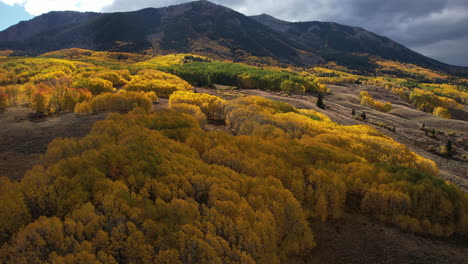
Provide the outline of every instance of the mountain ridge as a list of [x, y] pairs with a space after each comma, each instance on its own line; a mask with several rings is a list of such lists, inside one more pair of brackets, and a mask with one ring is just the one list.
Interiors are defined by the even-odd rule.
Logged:
[[[320, 57], [310, 53], [304, 58], [303, 53], [299, 54], [299, 50], [296, 44], [266, 26], [243, 15], [231, 9], [205, 1], [198, 1], [184, 4], [160, 8], [148, 8], [131, 12], [105, 13], [93, 13], [83, 20], [75, 19], [76, 23], [66, 23], [57, 27], [53, 17], [59, 13], [50, 13], [34, 18], [53, 25], [45, 30], [33, 30], [26, 35], [30, 38], [16, 39], [10, 37], [18, 34], [28, 25], [35, 24], [33, 20], [12, 27], [0, 33], [0, 44], [0, 48], [24, 50], [34, 55], [55, 50], [74, 47], [97, 50], [128, 51], [139, 52], [157, 47], [165, 51], [182, 52], [192, 52], [195, 48], [208, 50], [220, 47], [206, 47], [207, 39], [214, 42], [225, 49], [224, 57], [229, 58], [234, 57], [239, 50], [262, 57], [272, 57], [280, 61], [288, 63], [304, 64], [303, 59], [308, 63], [316, 63], [321, 61]], [[126, 44], [116, 46], [117, 42]]]
[[379, 56], [385, 59], [394, 60], [407, 63], [412, 63], [421, 66], [445, 71], [457, 74], [457, 70], [464, 72], [468, 72], [468, 67], [450, 65], [436, 60], [414, 51], [403, 45], [398, 43], [387, 37], [373, 33], [361, 27], [350, 26], [341, 24], [334, 22], [308, 21], [291, 22], [279, 19], [267, 14], [256, 15], [249, 17], [280, 32], [285, 34], [292, 39], [300, 44], [312, 46], [315, 51], [321, 51], [365, 53]]
[[247, 56], [270, 57], [283, 63], [301, 66], [310, 66], [327, 61], [335, 61], [343, 65], [365, 70], [370, 64], [368, 55], [389, 59], [456, 74], [468, 74], [468, 67], [452, 66], [422, 55], [386, 37], [375, 34], [362, 28], [343, 25], [333, 22], [291, 22], [278, 19], [266, 14], [255, 16], [246, 16], [229, 8], [203, 0], [159, 8], [147, 8], [136, 11], [127, 12], [105, 13], [58, 11], [48, 13], [18, 24], [0, 32], [0, 49], [15, 49], [34, 55], [66, 48], [81, 48], [97, 50], [136, 52], [150, 52], [154, 54], [175, 52], [214, 53], [221, 58], [236, 60]]

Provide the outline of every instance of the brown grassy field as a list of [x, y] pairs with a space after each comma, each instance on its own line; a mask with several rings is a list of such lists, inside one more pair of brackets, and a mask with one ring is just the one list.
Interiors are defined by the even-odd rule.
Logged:
[[468, 258], [467, 244], [457, 240], [446, 241], [417, 236], [409, 233], [405, 233], [395, 228], [376, 223], [361, 215], [350, 214], [339, 220], [331, 220], [324, 223], [318, 222], [311, 225], [318, 244], [306, 258], [297, 263], [319, 264], [323, 263], [346, 264], [376, 263], [385, 264], [399, 263], [412, 264], [426, 264], [430, 263], [445, 264], [464, 264]]

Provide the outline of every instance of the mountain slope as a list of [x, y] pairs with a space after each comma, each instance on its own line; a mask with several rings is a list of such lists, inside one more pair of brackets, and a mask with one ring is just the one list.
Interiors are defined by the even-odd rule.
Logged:
[[1, 32], [0, 33], [0, 42], [7, 42], [16, 43], [29, 40], [34, 37], [49, 32], [60, 31], [69, 28], [86, 20], [90, 19], [99, 15], [99, 13], [88, 12], [84, 13], [68, 11], [58, 12], [54, 11], [34, 18], [28, 21], [23, 21]]
[[[243, 52], [262, 57], [271, 57], [284, 62], [300, 64], [318, 63], [322, 58], [309, 53], [304, 58], [299, 46], [282, 35], [262, 24], [228, 8], [205, 1], [198, 1], [185, 4], [163, 8], [149, 8], [134, 12], [112, 13], [105, 14], [69, 12], [65, 14], [58, 12], [52, 12], [27, 22], [23, 22], [0, 33], [0, 48], [27, 50], [34, 54], [60, 49], [74, 47], [101, 50], [140, 51], [148, 49], [181, 52], [190, 52], [196, 49], [203, 51], [214, 52], [226, 57], [235, 57], [236, 53]], [[22, 38], [13, 38], [19, 31], [24, 31]], [[44, 26], [35, 27], [36, 21], [44, 21]], [[65, 22], [60, 18], [65, 15], [70, 16], [69, 21]]]
[[451, 66], [435, 60], [413, 51], [406, 47], [386, 37], [375, 34], [358, 27], [353, 27], [331, 22], [293, 22], [283, 21], [266, 14], [255, 16], [251, 16], [251, 18], [281, 33], [286, 35], [292, 40], [303, 46], [315, 51], [326, 58], [346, 64], [349, 64], [349, 53], [362, 53], [379, 56], [385, 59], [415, 64], [419, 66], [455, 73], [468, 73], [468, 68], [464, 67]]

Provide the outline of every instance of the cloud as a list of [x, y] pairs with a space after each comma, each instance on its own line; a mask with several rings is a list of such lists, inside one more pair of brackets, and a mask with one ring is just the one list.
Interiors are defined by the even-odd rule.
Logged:
[[8, 5], [13, 6], [14, 4], [18, 4], [20, 5], [24, 4], [25, 0], [2, 0], [0, 1]]
[[[468, 1], [464, 0], [427, 0], [423, 1], [397, 0], [390, 1], [360, 0], [352, 0], [352, 5], [348, 4], [345, 9], [337, 16], [330, 17], [332, 20], [346, 24], [357, 25], [365, 28], [380, 35], [384, 35], [398, 42], [403, 44], [416, 51], [449, 64], [464, 66], [468, 66], [468, 54], [466, 48], [468, 44]], [[378, 1], [379, 5], [375, 4]]]
[[440, 61], [445, 62], [449, 62], [453, 65], [468, 66], [467, 61], [467, 55], [468, 37], [467, 36], [452, 40], [442, 40], [430, 43], [426, 45], [419, 46], [415, 48], [416, 51], [423, 54], [431, 54], [431, 57]]
[[101, 11], [104, 7], [112, 4], [113, 0], [0, 0], [2, 2], [8, 5], [12, 6], [16, 4], [24, 7], [25, 11], [32, 15], [39, 15], [47, 12], [54, 11], [66, 11], [70, 10], [75, 11]]

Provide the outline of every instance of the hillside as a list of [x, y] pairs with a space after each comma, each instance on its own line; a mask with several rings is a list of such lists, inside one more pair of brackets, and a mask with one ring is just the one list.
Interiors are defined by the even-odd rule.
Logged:
[[[372, 64], [368, 57], [362, 55], [371, 55], [378, 56], [384, 59], [414, 64], [423, 67], [454, 73], [468, 73], [468, 69], [461, 67], [455, 67], [437, 61], [415, 52], [402, 45], [397, 43], [386, 37], [377, 35], [362, 28], [343, 25], [331, 22], [291, 22], [280, 20], [266, 14], [256, 16], [252, 16], [251, 18], [287, 36], [295, 42], [305, 47], [308, 47], [324, 57], [328, 61], [335, 61], [344, 65], [350, 65], [351, 68], [359, 68], [365, 70], [372, 70]], [[358, 53], [353, 56], [352, 53]]]
[[[260, 57], [271, 57], [284, 62], [303, 64], [312, 64], [321, 61], [320, 57], [306, 52], [301, 52], [296, 44], [269, 28], [239, 13], [225, 7], [213, 4], [207, 1], [200, 1], [164, 8], [150, 8], [134, 12], [97, 14], [83, 14], [75, 12], [52, 12], [38, 17], [28, 22], [23, 22], [0, 33], [0, 47], [5, 48], [22, 50], [36, 54], [66, 48], [82, 48], [98, 50], [122, 51], [175, 52], [190, 52], [195, 51], [206, 52], [227, 58], [246, 56], [245, 52]], [[67, 23], [56, 23], [67, 17]], [[17, 35], [24, 36], [18, 39]]]
[[[37, 57], [0, 57], [0, 140], [4, 143], [0, 149], [0, 262], [7, 263], [274, 263], [373, 263], [378, 260], [383, 263], [462, 263], [466, 256], [468, 221], [466, 119], [467, 92], [463, 85], [451, 82], [456, 79], [429, 70], [381, 60], [381, 71], [406, 70], [409, 79], [379, 76], [364, 76], [320, 67], [302, 68], [258, 67], [191, 54], [172, 54], [154, 57], [131, 53], [94, 51], [75, 48], [50, 52]], [[441, 83], [423, 83], [413, 76], [438, 79]], [[317, 94], [325, 100], [322, 108], [317, 106]]]
[[36, 55], [51, 51], [68, 48], [80, 48], [104, 51], [143, 52], [151, 55], [176, 53], [194, 53], [219, 58], [267, 65], [276, 64], [287, 64], [301, 66], [309, 66], [332, 61], [362, 72], [373, 73], [376, 67], [372, 62], [373, 56], [389, 60], [399, 61], [453, 74], [466, 75], [468, 71], [465, 67], [450, 66], [419, 54], [385, 37], [374, 34], [361, 28], [351, 27], [334, 23], [316, 22], [301, 22], [295, 23], [279, 20], [267, 15], [248, 17], [230, 9], [207, 1], [198, 1], [164, 8], [150, 8], [132, 12], [104, 13], [52, 12], [18, 24], [0, 32], [0, 49], [16, 49], [18, 54], [29, 54]]

